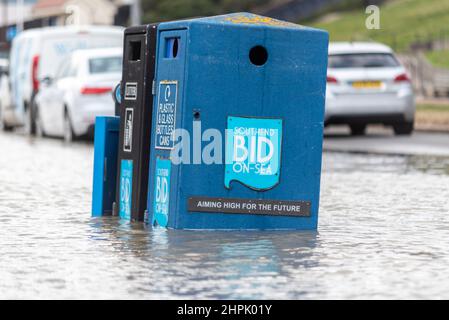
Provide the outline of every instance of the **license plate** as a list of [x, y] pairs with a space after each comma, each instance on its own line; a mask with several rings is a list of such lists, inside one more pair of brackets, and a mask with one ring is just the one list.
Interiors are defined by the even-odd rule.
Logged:
[[352, 83], [352, 85], [353, 87], [359, 89], [376, 89], [381, 88], [382, 84], [382, 82], [380, 81], [356, 81]]

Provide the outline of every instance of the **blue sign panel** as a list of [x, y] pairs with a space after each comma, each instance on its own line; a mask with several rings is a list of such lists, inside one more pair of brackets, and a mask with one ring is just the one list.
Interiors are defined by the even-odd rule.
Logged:
[[120, 193], [119, 214], [122, 219], [131, 220], [132, 194], [132, 187], [133, 165], [133, 160], [121, 160], [120, 187]]
[[227, 120], [226, 158], [225, 173], [225, 187], [230, 188], [231, 181], [238, 181], [252, 189], [259, 190], [267, 190], [272, 188], [279, 183], [282, 133], [282, 119], [257, 118], [237, 117], [229, 116]]
[[155, 138], [156, 136], [155, 147], [158, 149], [173, 149], [174, 145], [174, 138], [175, 122], [177, 98], [177, 81], [161, 81], [159, 84], [159, 89], [156, 119]]
[[156, 164], [155, 187], [153, 212], [154, 212], [152, 225], [156, 224], [163, 227], [166, 227], [168, 223], [169, 206], [170, 194], [170, 183], [171, 165], [171, 161], [168, 159], [156, 158]]

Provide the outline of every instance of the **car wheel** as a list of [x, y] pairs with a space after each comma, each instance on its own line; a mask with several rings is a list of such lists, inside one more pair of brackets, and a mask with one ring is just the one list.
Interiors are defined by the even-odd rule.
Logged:
[[42, 121], [39, 110], [39, 109], [36, 105], [35, 110], [35, 128], [36, 136], [39, 137], [44, 137], [46, 136], [45, 132], [43, 128]]
[[76, 139], [76, 137], [73, 131], [73, 128], [71, 119], [69, 114], [67, 110], [64, 113], [64, 125], [63, 132], [64, 130], [63, 136], [64, 140], [66, 143], [70, 143]]
[[26, 134], [31, 136], [35, 135], [36, 131], [35, 122], [34, 113], [31, 107], [32, 106], [25, 106], [24, 121], [25, 132]]
[[414, 123], [412, 122], [404, 122], [406, 123], [396, 124], [393, 127], [393, 128], [396, 135], [411, 135], [414, 129]]
[[3, 118], [2, 113], [1, 106], [0, 109], [0, 131], [12, 131], [13, 129], [13, 127], [8, 125], [5, 123], [5, 119]]
[[365, 134], [366, 128], [368, 126], [364, 125], [350, 125], [351, 135], [356, 136], [360, 136]]

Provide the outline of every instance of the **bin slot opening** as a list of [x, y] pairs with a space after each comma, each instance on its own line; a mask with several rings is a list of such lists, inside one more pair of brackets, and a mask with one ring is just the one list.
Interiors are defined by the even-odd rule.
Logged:
[[267, 62], [268, 58], [268, 53], [265, 47], [258, 45], [257, 45], [250, 50], [249, 54], [249, 58], [252, 64], [256, 65], [257, 66], [262, 66]]
[[141, 59], [141, 49], [142, 45], [140, 44], [143, 43], [139, 40], [140, 41], [130, 41], [129, 44], [129, 50], [128, 57], [129, 61], [140, 61]]
[[178, 56], [179, 46], [179, 38], [175, 37], [170, 37], [172, 38], [166, 38], [165, 41], [165, 58], [169, 58], [173, 59], [177, 57]]

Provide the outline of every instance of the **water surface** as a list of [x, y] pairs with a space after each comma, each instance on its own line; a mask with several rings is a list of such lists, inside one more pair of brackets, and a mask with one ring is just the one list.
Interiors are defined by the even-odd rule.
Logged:
[[93, 149], [91, 144], [83, 143], [67, 146], [60, 141], [48, 139], [34, 141], [19, 135], [0, 134], [0, 298], [125, 298], [148, 299], [195, 298], [263, 299], [444, 298], [449, 299], [449, 214], [449, 158], [354, 155], [339, 153], [324, 153], [319, 232], [232, 232], [153, 230], [140, 223], [131, 224], [112, 218], [90, 218], [90, 210]]

